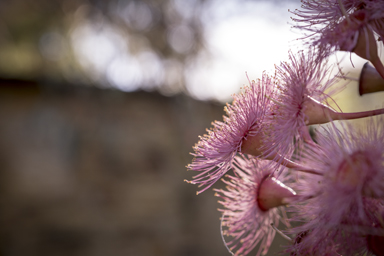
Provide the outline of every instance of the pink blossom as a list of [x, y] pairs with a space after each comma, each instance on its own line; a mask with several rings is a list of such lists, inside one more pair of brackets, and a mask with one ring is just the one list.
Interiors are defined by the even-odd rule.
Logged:
[[303, 198], [308, 198], [303, 203], [295, 206], [296, 218], [293, 220], [306, 222], [292, 231], [297, 233], [307, 233], [300, 243], [295, 244], [294, 249], [304, 254], [326, 255], [330, 251], [349, 255], [353, 252], [364, 251], [367, 247], [366, 235], [373, 234], [384, 236], [384, 228], [377, 229], [384, 210], [382, 199], [384, 195], [384, 141], [383, 118], [371, 119], [365, 129], [357, 129], [347, 124], [340, 131], [334, 125], [330, 125], [317, 135], [318, 146], [307, 147], [300, 162], [324, 175], [319, 176], [303, 174], [304, 177], [295, 188]]
[[[310, 38], [313, 40], [313, 44], [320, 45], [323, 43], [329, 43], [336, 47], [340, 46], [340, 43], [336, 45], [336, 42], [342, 42], [346, 40], [351, 40], [352, 35], [363, 26], [367, 26], [380, 35], [383, 31], [384, 5], [383, 1], [373, 0], [329, 0], [325, 1], [315, 0], [304, 0], [302, 3], [301, 8], [291, 12], [296, 16], [291, 19], [296, 23], [293, 27], [310, 32], [303, 38]], [[345, 27], [337, 32], [342, 32], [345, 34], [338, 34], [334, 33], [333, 37], [323, 38], [323, 36], [333, 32], [339, 24], [349, 23], [350, 26], [343, 26]], [[346, 37], [344, 36], [349, 33], [350, 37]]]
[[384, 79], [384, 67], [379, 58], [377, 51], [377, 44], [374, 35], [376, 32], [382, 40], [384, 35], [384, 2], [371, 0], [343, 0], [321, 1], [303, 1], [302, 10], [297, 10], [293, 12], [298, 18], [292, 18], [297, 23], [294, 27], [311, 32], [304, 38], [311, 38], [311, 44], [317, 47], [319, 55], [322, 57], [327, 56], [335, 50], [349, 51], [355, 53], [359, 56], [372, 62], [372, 63]]
[[[219, 201], [225, 208], [219, 210], [223, 213], [222, 220], [222, 225], [225, 229], [222, 231], [224, 240], [224, 234], [230, 238], [226, 243], [227, 248], [236, 255], [246, 255], [259, 244], [257, 255], [266, 255], [275, 235], [275, 230], [271, 227], [271, 223], [277, 226], [281, 218], [280, 214], [281, 210], [279, 206], [286, 204], [287, 200], [295, 196], [295, 192], [276, 179], [270, 176], [273, 171], [265, 160], [236, 156], [235, 161], [234, 176], [226, 175], [227, 179], [223, 180], [226, 185], [226, 190], [219, 189], [215, 189], [216, 193], [223, 201]], [[282, 181], [288, 180], [289, 176], [280, 175]]]
[[188, 167], [189, 170], [201, 172], [195, 175], [190, 183], [197, 184], [205, 187], [197, 193], [205, 191], [226, 173], [232, 166], [233, 159], [241, 150], [244, 141], [261, 133], [263, 125], [264, 118], [270, 106], [270, 101], [267, 96], [272, 94], [273, 88], [272, 83], [272, 79], [264, 73], [262, 79], [250, 82], [249, 86], [244, 87], [242, 92], [233, 96], [234, 100], [232, 104], [227, 104], [226, 108], [227, 116], [223, 116], [224, 121], [217, 121], [213, 122], [213, 128], [207, 131], [208, 133], [201, 137], [197, 144], [194, 146], [194, 150], [192, 163]]
[[[299, 52], [296, 56], [290, 52], [289, 57], [290, 62], [283, 62], [278, 66], [276, 66], [277, 78], [277, 91], [273, 100], [274, 104], [274, 114], [269, 116], [266, 122], [270, 130], [271, 135], [270, 138], [275, 151], [284, 156], [290, 157], [295, 148], [300, 145], [303, 139], [309, 139], [307, 124], [316, 124], [329, 121], [328, 117], [324, 120], [321, 110], [325, 107], [321, 103], [330, 97], [324, 91], [329, 88], [336, 82], [336, 78], [327, 79], [329, 68], [317, 62], [313, 52], [309, 51], [309, 53]], [[312, 112], [313, 107], [317, 109]], [[312, 107], [314, 104], [319, 106]], [[322, 117], [318, 117], [320, 113]]]

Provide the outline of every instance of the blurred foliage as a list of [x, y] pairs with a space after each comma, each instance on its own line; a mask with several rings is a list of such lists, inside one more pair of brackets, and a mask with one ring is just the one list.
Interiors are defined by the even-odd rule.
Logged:
[[[203, 31], [200, 16], [204, 0], [183, 1], [179, 0], [147, 0], [143, 1], [127, 0], [111, 0], [105, 1], [91, 0], [60, 0], [56, 1], [46, 0], [1, 0], [0, 5], [0, 71], [0, 76], [5, 78], [38, 79], [79, 84], [98, 84], [106, 88], [116, 83], [115, 87], [125, 83], [135, 84], [133, 88], [121, 86], [123, 90], [133, 90], [137, 88], [158, 89], [166, 94], [172, 94], [183, 90], [183, 67], [187, 58], [193, 58], [199, 50], [204, 47]], [[126, 72], [132, 72], [131, 77], [137, 78], [129, 81]], [[122, 67], [116, 75], [116, 66]]]

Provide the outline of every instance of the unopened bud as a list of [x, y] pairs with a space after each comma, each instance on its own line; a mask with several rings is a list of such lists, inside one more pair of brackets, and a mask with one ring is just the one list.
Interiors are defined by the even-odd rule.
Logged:
[[292, 189], [273, 177], [272, 178], [266, 177], [261, 183], [258, 192], [257, 200], [259, 206], [261, 210], [266, 211], [272, 208], [288, 204], [291, 199], [296, 196], [296, 192]]
[[370, 93], [372, 93], [380, 91], [384, 91], [384, 80], [375, 68], [370, 65], [369, 66], [369, 62], [366, 62], [363, 67], [359, 78], [359, 94], [362, 95]]
[[367, 238], [367, 244], [368, 250], [378, 256], [384, 256], [384, 237], [382, 236], [378, 236], [368, 235]]

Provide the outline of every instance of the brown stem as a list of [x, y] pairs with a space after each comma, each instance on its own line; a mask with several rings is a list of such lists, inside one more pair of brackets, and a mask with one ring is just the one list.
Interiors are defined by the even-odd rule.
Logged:
[[384, 108], [380, 109], [373, 110], [360, 112], [348, 113], [333, 112], [331, 115], [331, 119], [334, 120], [348, 120], [362, 118], [373, 116], [377, 115], [384, 114]]

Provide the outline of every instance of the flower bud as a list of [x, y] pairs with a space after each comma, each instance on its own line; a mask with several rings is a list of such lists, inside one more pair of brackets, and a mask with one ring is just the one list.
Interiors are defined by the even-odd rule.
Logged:
[[275, 178], [266, 177], [261, 183], [259, 187], [257, 198], [258, 204], [261, 210], [266, 211], [272, 208], [288, 204], [291, 199], [296, 196], [296, 192], [292, 189], [281, 182]]
[[372, 93], [380, 91], [384, 91], [384, 80], [377, 71], [377, 70], [366, 62], [363, 67], [360, 75], [359, 82], [359, 94], [362, 95], [370, 93]]
[[368, 250], [378, 256], [384, 256], [384, 237], [382, 236], [367, 235], [367, 244]]

